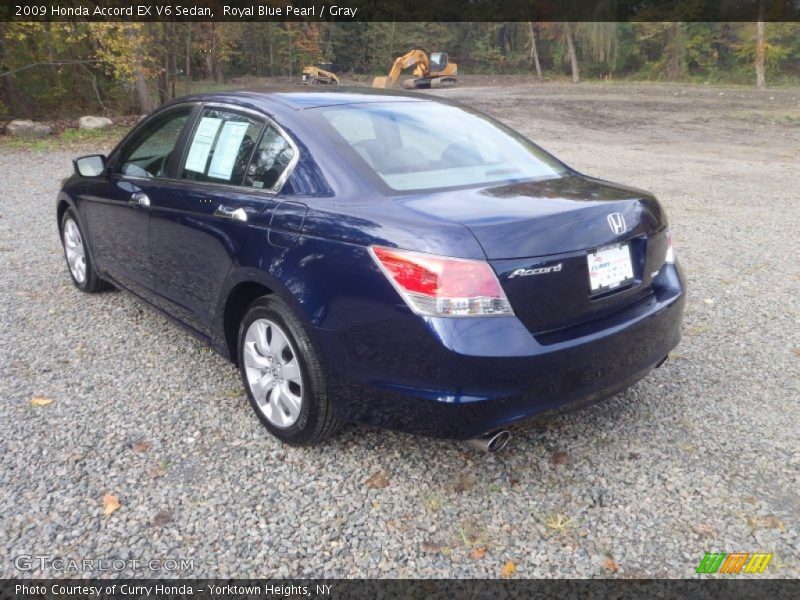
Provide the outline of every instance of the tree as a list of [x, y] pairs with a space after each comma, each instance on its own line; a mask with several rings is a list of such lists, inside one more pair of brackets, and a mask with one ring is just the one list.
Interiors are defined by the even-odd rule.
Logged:
[[528, 22], [530, 37], [530, 56], [535, 68], [537, 78], [542, 79], [542, 71], [538, 52], [534, 22]]
[[184, 71], [184, 93], [188, 95], [191, 91], [192, 77], [192, 69], [191, 71], [192, 63], [191, 59], [192, 57], [192, 22], [187, 22], [184, 24], [185, 28], [185, 53], [184, 58], [185, 62]]
[[766, 88], [765, 73], [765, 24], [762, 18], [757, 23], [755, 62], [756, 79], [757, 87], [762, 90]]
[[674, 22], [670, 28], [669, 43], [668, 41], [669, 59], [667, 65], [667, 76], [674, 79], [681, 77], [683, 73], [682, 50], [683, 50], [682, 29], [682, 23]]
[[572, 80], [574, 83], [578, 83], [580, 79], [577, 57], [575, 48], [573, 32], [571, 23], [564, 22], [563, 24], [563, 33], [567, 48], [568, 56], [571, 68]]
[[105, 62], [109, 71], [119, 80], [133, 83], [136, 97], [136, 109], [143, 114], [152, 111], [156, 106], [150, 93], [149, 80], [154, 79], [159, 72], [157, 46], [155, 32], [156, 23], [93, 23], [91, 30], [97, 44], [97, 57]]
[[618, 45], [618, 24], [614, 22], [593, 21], [578, 24], [576, 34], [580, 41], [581, 47], [588, 49], [588, 53], [600, 72], [609, 75], [616, 70], [616, 65]]

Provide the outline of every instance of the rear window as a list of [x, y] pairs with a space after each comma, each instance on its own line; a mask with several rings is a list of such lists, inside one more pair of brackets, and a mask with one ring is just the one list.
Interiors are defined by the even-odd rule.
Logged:
[[425, 102], [400, 102], [340, 106], [321, 109], [323, 118], [359, 159], [390, 188], [396, 191], [423, 190], [553, 178], [562, 176], [567, 168], [556, 159], [511, 130], [491, 120], [461, 108]]

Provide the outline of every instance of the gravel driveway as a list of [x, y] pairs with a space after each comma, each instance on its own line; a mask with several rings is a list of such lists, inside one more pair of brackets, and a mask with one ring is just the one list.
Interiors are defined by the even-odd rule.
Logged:
[[[628, 392], [581, 411], [516, 426], [512, 442], [500, 456], [481, 455], [458, 444], [351, 426], [323, 448], [297, 449], [281, 446], [259, 425], [245, 399], [235, 368], [126, 293], [83, 295], [71, 285], [58, 242], [53, 212], [57, 186], [70, 167], [71, 152], [0, 151], [0, 577], [61, 574], [49, 568], [17, 571], [15, 557], [42, 554], [71, 559], [190, 559], [194, 570], [123, 570], [125, 575], [392, 577], [499, 577], [573, 576], [690, 577], [706, 551], [765, 551], [775, 555], [763, 577], [800, 577], [800, 448], [800, 334], [798, 236], [800, 229], [800, 90], [761, 93], [738, 89], [550, 84], [497, 88], [463, 87], [444, 92], [504, 119], [581, 171], [655, 191], [669, 212], [678, 253], [690, 280], [684, 340], [668, 362]], [[104, 517], [104, 494], [117, 496], [121, 508]], [[53, 399], [50, 405], [32, 406], [32, 397]]]

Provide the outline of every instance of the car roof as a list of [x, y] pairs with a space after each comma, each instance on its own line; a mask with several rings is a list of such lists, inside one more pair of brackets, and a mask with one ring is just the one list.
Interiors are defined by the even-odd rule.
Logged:
[[279, 107], [296, 111], [318, 107], [385, 102], [438, 102], [435, 98], [407, 92], [359, 87], [338, 87], [330, 89], [322, 89], [306, 87], [270, 87], [234, 90], [192, 95], [177, 99], [173, 102], [221, 102], [237, 104], [241, 103], [265, 110], [273, 109]]

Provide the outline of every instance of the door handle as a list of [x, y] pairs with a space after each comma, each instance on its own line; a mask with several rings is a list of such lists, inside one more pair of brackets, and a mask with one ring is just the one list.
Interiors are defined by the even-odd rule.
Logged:
[[220, 217], [231, 219], [243, 222], [247, 222], [247, 214], [243, 208], [232, 209], [223, 205], [219, 205], [217, 209], [215, 210], [214, 215]]
[[151, 203], [149, 197], [145, 194], [141, 192], [136, 192], [131, 196], [130, 202], [138, 205], [144, 207], [150, 207]]

